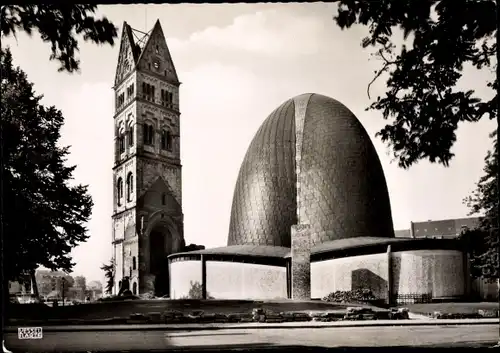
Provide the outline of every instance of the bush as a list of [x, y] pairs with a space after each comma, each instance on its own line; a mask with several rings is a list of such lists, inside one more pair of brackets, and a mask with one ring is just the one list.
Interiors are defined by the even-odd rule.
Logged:
[[323, 301], [339, 303], [364, 303], [374, 301], [379, 299], [375, 297], [370, 289], [355, 289], [357, 290], [345, 291], [339, 291], [333, 292], [323, 298]]
[[141, 299], [137, 296], [131, 295], [124, 295], [122, 296], [112, 296], [98, 299], [100, 300], [98, 301], [105, 302], [122, 301], [126, 300]]
[[149, 292], [145, 292], [147, 293], [143, 293], [138, 296], [142, 299], [155, 299], [156, 297], [153, 293]]
[[[179, 299], [203, 299], [202, 296], [202, 285], [200, 282], [196, 281], [190, 281], [190, 288], [187, 296], [184, 296]], [[210, 296], [208, 292], [205, 294], [207, 295], [207, 299], [214, 299], [214, 298]]]

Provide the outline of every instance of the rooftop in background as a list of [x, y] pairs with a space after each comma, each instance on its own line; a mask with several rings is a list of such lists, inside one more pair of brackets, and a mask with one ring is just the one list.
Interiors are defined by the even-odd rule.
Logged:
[[454, 238], [458, 236], [463, 228], [466, 227], [472, 229], [476, 228], [479, 224], [481, 217], [471, 217], [465, 218], [439, 220], [432, 220], [420, 222], [412, 222], [409, 229], [395, 231], [395, 236], [399, 238], [413, 238], [411, 237], [420, 238]]

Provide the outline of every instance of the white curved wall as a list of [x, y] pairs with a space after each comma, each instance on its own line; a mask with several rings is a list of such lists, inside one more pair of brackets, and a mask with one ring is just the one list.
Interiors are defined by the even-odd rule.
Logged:
[[202, 278], [202, 269], [200, 260], [183, 260], [170, 263], [170, 297], [173, 299], [179, 299], [188, 296], [189, 291], [191, 287], [191, 282], [193, 283], [197, 282], [201, 284]]
[[387, 298], [388, 265], [386, 252], [381, 254], [375, 254], [347, 257], [311, 263], [311, 296], [313, 299], [322, 298], [332, 292], [339, 291], [346, 291], [359, 288], [370, 288], [378, 298]]
[[393, 290], [394, 294], [425, 294], [432, 293], [433, 298], [461, 296], [465, 294], [463, 254], [457, 250], [417, 250], [413, 251], [394, 252], [392, 255], [393, 261]]
[[[457, 250], [417, 250], [391, 253], [392, 265], [393, 294], [432, 294], [433, 298], [444, 297], [455, 297], [465, 294], [464, 270], [462, 253]], [[216, 299], [274, 299], [287, 298], [287, 280], [285, 267], [232, 262], [206, 261], [207, 294]], [[311, 298], [321, 298], [332, 292], [340, 290], [344, 291], [360, 288], [369, 288], [380, 300], [388, 297], [388, 260], [387, 253], [373, 254], [341, 258], [311, 263]], [[201, 260], [174, 261], [170, 266], [171, 298], [176, 299], [188, 296], [191, 282], [202, 282]]]
[[[392, 252], [392, 287], [394, 295], [417, 294], [432, 294], [433, 298], [446, 297], [454, 297], [464, 295], [465, 291], [464, 273], [462, 252], [455, 250], [415, 250], [415, 251]], [[374, 254], [341, 258], [311, 263], [311, 298], [321, 298], [335, 291], [344, 291], [359, 288], [370, 288], [377, 298], [383, 299], [387, 298], [388, 262], [387, 253]]]
[[287, 298], [286, 268], [282, 267], [265, 265], [231, 262], [207, 261], [206, 265], [207, 285], [207, 295], [216, 299], [278, 299]]

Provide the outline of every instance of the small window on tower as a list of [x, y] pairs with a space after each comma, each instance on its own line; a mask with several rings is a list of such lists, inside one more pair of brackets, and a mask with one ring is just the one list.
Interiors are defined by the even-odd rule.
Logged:
[[153, 132], [153, 126], [151, 125], [145, 124], [144, 127], [144, 144], [149, 145], [153, 145], [154, 139]]
[[130, 171], [127, 176], [127, 201], [131, 202], [131, 196], [133, 193], [133, 175]]
[[134, 128], [132, 125], [129, 129], [128, 134], [128, 138], [129, 146], [133, 146], [134, 144]]
[[161, 136], [161, 148], [164, 150], [168, 149], [167, 148], [167, 132], [164, 130], [163, 129]]
[[170, 132], [167, 132], [166, 139], [167, 137], [167, 147], [166, 145], [167, 149], [167, 150], [171, 151], [172, 149], [173, 142], [172, 135]]
[[133, 265], [133, 270], [136, 270], [136, 259], [135, 255], [132, 259]]
[[119, 178], [117, 182], [116, 189], [117, 199], [117, 203], [119, 207], [121, 204], [121, 200], [123, 196], [123, 182], [122, 178]]
[[156, 70], [160, 69], [159, 68], [159, 62], [158, 61], [154, 61], [153, 65]]
[[119, 148], [120, 154], [124, 153], [125, 151], [125, 140], [124, 135], [120, 135], [119, 140]]
[[161, 195], [161, 199], [162, 205], [166, 205], [166, 193], [164, 193]]
[[156, 46], [155, 53], [158, 54], [159, 54], [159, 48], [157, 44]]
[[149, 128], [149, 132], [150, 144], [153, 145], [154, 143], [154, 130], [152, 125], [150, 125]]

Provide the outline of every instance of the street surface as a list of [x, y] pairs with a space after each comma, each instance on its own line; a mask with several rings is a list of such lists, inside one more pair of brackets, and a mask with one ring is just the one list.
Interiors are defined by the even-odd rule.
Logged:
[[70, 332], [44, 332], [43, 338], [38, 340], [19, 340], [16, 333], [8, 332], [5, 336], [5, 347], [13, 352], [98, 351], [137, 350], [141, 351], [195, 348], [216, 348], [220, 350], [231, 348], [246, 348], [292, 346], [297, 348], [316, 347], [328, 348], [339, 347], [390, 347], [407, 346], [430, 347], [491, 347], [499, 341], [498, 324], [489, 325], [423, 326], [352, 327], [304, 328], [233, 329], [190, 331], [185, 330], [171, 331], [92, 331]]

